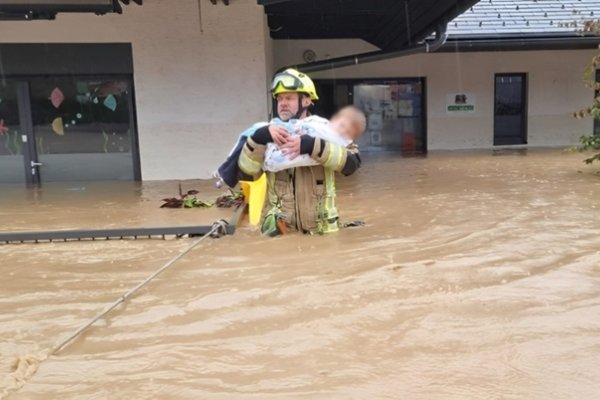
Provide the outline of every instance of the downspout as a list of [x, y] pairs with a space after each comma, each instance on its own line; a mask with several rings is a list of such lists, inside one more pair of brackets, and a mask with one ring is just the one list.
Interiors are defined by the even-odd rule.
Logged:
[[434, 40], [421, 43], [398, 50], [386, 51], [386, 50], [370, 52], [340, 57], [332, 59], [302, 64], [294, 66], [297, 70], [307, 73], [334, 69], [384, 60], [423, 53], [429, 53], [434, 52], [444, 45], [447, 39], [447, 23], [443, 23], [436, 28], [436, 37]]

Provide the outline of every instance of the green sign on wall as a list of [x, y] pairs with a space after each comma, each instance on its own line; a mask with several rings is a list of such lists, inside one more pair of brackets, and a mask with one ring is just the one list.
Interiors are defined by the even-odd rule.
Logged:
[[446, 109], [448, 114], [466, 114], [475, 112], [475, 97], [474, 95], [462, 92], [463, 93], [452, 93], [447, 95]]

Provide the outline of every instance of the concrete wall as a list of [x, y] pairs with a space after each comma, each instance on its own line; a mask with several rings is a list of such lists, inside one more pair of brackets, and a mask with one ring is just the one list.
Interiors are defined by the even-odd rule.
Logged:
[[142, 7], [134, 5], [124, 7], [124, 14], [100, 16], [81, 14], [59, 14], [56, 21], [0, 22], [0, 41], [9, 43], [80, 42], [132, 42], [142, 175], [145, 180], [207, 177], [227, 154], [240, 131], [252, 122], [266, 119], [268, 110], [267, 75], [272, 68], [270, 57], [270, 40], [265, 33], [265, 18], [263, 10], [255, 0], [234, 0], [229, 7], [222, 4], [213, 5], [207, 0], [201, 0], [201, 9], [197, 0], [145, 0]]
[[[580, 135], [592, 132], [592, 119], [576, 120], [570, 117], [571, 112], [590, 104], [594, 94], [583, 86], [582, 71], [594, 54], [595, 50], [576, 50], [572, 51], [538, 51], [482, 53], [442, 53], [412, 56], [311, 74], [313, 78], [333, 79], [350, 78], [399, 77], [427, 77], [428, 145], [429, 150], [452, 149], [488, 148], [493, 146], [494, 73], [528, 73], [529, 95], [528, 142], [530, 146], [567, 146], [575, 143]], [[275, 66], [302, 63], [302, 53], [307, 49], [313, 49], [320, 59], [375, 50], [370, 44], [356, 40], [299, 40], [295, 41], [274, 41]], [[446, 94], [465, 91], [476, 96], [476, 113], [461, 116], [448, 115], [446, 111]]]

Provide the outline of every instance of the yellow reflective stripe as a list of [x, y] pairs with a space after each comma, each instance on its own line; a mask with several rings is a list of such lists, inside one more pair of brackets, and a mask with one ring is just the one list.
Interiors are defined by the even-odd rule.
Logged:
[[335, 184], [335, 172], [330, 169], [325, 169], [325, 189], [326, 191], [324, 209], [325, 207], [325, 214], [327, 218], [334, 218], [338, 216], [338, 212], [337, 208], [335, 204], [336, 191]]
[[329, 151], [327, 157], [327, 158], [323, 164], [323, 165], [325, 168], [329, 168], [331, 161], [331, 160], [333, 157], [333, 152], [331, 147], [330, 146]]
[[269, 204], [274, 207], [274, 206], [278, 205], [279, 201], [275, 188], [276, 174], [272, 172], [267, 172], [267, 182], [268, 194]]
[[335, 168], [335, 164], [337, 163], [337, 157], [336, 146], [329, 144], [329, 151], [328, 158], [325, 164], [326, 168]]
[[329, 142], [329, 152], [327, 159], [324, 164], [325, 167], [335, 170], [339, 170], [343, 167], [344, 157], [346, 149], [340, 146], [331, 144]]
[[[317, 228], [318, 232], [322, 234], [331, 233], [339, 231], [339, 222], [337, 219], [339, 215], [336, 205], [335, 170], [328, 168], [324, 168], [324, 178], [325, 194], [323, 199], [320, 203], [320, 208], [318, 213]], [[333, 223], [329, 221], [333, 219]]]
[[326, 169], [325, 172], [325, 185], [326, 193], [330, 196], [335, 196], [336, 189], [335, 184], [335, 173], [334, 171], [330, 169]]
[[345, 153], [346, 155], [346, 149], [340, 146], [339, 145], [337, 149], [338, 151], [338, 159], [334, 169], [337, 171], [341, 170], [343, 166], [344, 158]]
[[243, 150], [240, 157], [238, 161], [238, 165], [242, 171], [248, 174], [254, 175], [261, 171], [262, 166], [261, 162], [255, 160], [248, 155], [245, 150]]

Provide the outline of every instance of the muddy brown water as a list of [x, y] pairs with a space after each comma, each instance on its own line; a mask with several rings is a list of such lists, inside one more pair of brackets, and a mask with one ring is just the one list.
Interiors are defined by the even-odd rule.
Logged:
[[[495, 155], [488, 152], [432, 154], [426, 158], [369, 157], [359, 175], [339, 180], [339, 203], [345, 220], [365, 220], [369, 225], [324, 237], [293, 235], [268, 240], [251, 228], [243, 227], [232, 237], [207, 241], [57, 355], [40, 363], [37, 371], [11, 399], [589, 399], [600, 398], [600, 179], [581, 163], [581, 155], [550, 151]], [[9, 386], [13, 360], [18, 356], [46, 351], [190, 244], [189, 239], [0, 245], [0, 392]], [[51, 229], [208, 223], [224, 213], [216, 210], [159, 210], [157, 200], [177, 191], [176, 183], [49, 185], [35, 191], [7, 185], [1, 188], [0, 226], [5, 230]], [[185, 186], [201, 188], [208, 199], [220, 193], [205, 183], [185, 182]]]

